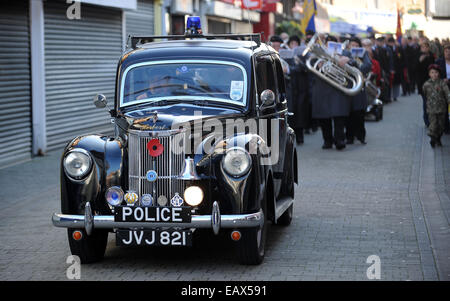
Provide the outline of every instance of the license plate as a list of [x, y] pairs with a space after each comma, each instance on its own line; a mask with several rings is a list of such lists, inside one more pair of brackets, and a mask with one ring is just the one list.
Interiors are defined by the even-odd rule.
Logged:
[[117, 230], [116, 235], [116, 245], [121, 246], [134, 246], [138, 245], [159, 246], [192, 246], [192, 232], [189, 230], [121, 230]]
[[144, 207], [118, 206], [114, 208], [114, 218], [115, 222], [146, 222], [153, 223], [151, 222], [184, 223], [191, 223], [191, 211], [190, 207]]

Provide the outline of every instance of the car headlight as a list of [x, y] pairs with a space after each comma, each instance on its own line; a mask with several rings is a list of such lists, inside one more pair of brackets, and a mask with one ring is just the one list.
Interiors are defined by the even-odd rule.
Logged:
[[243, 149], [238, 147], [234, 147], [227, 150], [222, 162], [223, 169], [230, 175], [235, 177], [239, 177], [247, 173], [251, 166], [251, 158], [248, 152]]
[[88, 152], [83, 149], [74, 149], [68, 153], [65, 157], [63, 163], [64, 168], [68, 176], [78, 180], [86, 176], [90, 170], [92, 166], [92, 161], [91, 157]]
[[187, 188], [184, 193], [184, 201], [191, 206], [198, 206], [203, 200], [204, 195], [202, 190], [200, 187], [196, 186], [191, 186]]

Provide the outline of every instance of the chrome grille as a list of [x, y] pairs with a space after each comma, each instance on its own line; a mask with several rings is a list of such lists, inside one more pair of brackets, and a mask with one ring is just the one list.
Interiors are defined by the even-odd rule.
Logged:
[[[178, 178], [184, 166], [184, 150], [183, 146], [185, 137], [183, 132], [173, 133], [169, 132], [144, 132], [130, 133], [128, 141], [129, 171], [129, 190], [135, 191], [139, 196], [139, 201], [143, 194], [151, 194], [155, 205], [160, 195], [164, 195], [168, 201], [168, 206], [170, 206], [170, 201], [177, 191], [182, 198], [185, 186], [183, 181]], [[149, 141], [155, 138], [163, 145], [164, 149], [162, 154], [155, 158], [149, 155], [146, 145]], [[149, 170], [155, 170], [158, 176], [155, 182], [149, 182], [145, 176]], [[174, 142], [178, 141], [183, 141], [179, 144]]]

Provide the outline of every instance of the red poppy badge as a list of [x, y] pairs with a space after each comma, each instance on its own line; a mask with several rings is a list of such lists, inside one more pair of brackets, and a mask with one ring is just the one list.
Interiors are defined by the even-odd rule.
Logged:
[[158, 139], [151, 139], [147, 144], [147, 146], [146, 146], [150, 156], [155, 157], [159, 157], [157, 156], [161, 155], [164, 150], [164, 148], [162, 144], [160, 143]]

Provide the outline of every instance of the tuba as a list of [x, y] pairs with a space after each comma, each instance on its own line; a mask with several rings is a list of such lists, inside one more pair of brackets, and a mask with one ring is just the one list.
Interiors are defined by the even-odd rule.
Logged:
[[[303, 53], [304, 57], [309, 51], [311, 55], [307, 58], [306, 63], [307, 68], [321, 79], [349, 96], [353, 96], [359, 93], [363, 87], [364, 81], [363, 75], [358, 69], [347, 64], [342, 67], [338, 66], [338, 58], [329, 54], [319, 37], [317, 32], [311, 39]], [[317, 39], [319, 43], [315, 43]]]

